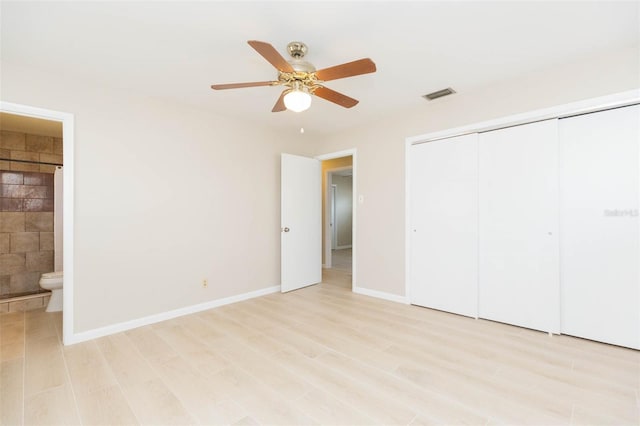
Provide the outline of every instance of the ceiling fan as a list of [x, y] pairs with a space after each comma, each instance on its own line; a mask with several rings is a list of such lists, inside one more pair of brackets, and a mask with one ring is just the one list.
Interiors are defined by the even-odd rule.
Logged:
[[370, 73], [377, 71], [375, 64], [371, 59], [366, 58], [318, 70], [310, 63], [303, 59], [309, 49], [303, 42], [292, 42], [287, 45], [287, 51], [293, 59], [286, 61], [271, 44], [261, 41], [251, 40], [247, 43], [278, 70], [278, 80], [257, 82], [222, 84], [215, 84], [210, 87], [215, 90], [264, 86], [285, 86], [286, 88], [281, 94], [271, 112], [279, 112], [287, 109], [298, 112], [308, 109], [311, 103], [312, 94], [346, 108], [350, 108], [356, 105], [359, 101], [323, 86], [323, 82]]

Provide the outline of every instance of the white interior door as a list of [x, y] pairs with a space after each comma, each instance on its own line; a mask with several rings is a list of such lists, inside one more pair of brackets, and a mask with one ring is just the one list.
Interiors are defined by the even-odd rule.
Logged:
[[418, 305], [469, 316], [477, 317], [478, 257], [478, 217], [477, 134], [472, 134], [411, 146], [411, 246], [410, 263], [411, 303]]
[[562, 190], [561, 194], [562, 264], [561, 274], [562, 286], [562, 332], [568, 334], [624, 346], [640, 349], [640, 217], [638, 212], [640, 201], [640, 106], [637, 105], [560, 120], [561, 168]]
[[559, 252], [558, 219], [559, 212], [557, 120], [549, 120], [482, 133], [479, 139], [479, 317], [534, 329], [556, 333], [560, 332], [559, 291]]
[[322, 250], [321, 239], [322, 235], [321, 212], [321, 164], [319, 160], [287, 154], [281, 154], [281, 291], [286, 292], [321, 282], [322, 272]]

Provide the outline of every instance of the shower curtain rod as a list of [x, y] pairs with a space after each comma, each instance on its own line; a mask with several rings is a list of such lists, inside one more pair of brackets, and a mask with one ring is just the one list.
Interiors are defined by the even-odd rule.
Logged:
[[59, 163], [40, 162], [38, 161], [23, 160], [4, 158], [0, 158], [0, 161], [6, 161], [24, 163], [35, 164], [42, 165], [63, 166], [63, 164]]

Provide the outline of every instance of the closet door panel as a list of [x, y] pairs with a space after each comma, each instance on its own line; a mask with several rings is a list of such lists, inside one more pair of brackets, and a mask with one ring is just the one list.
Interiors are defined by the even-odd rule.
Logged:
[[411, 303], [473, 317], [477, 315], [477, 133], [411, 146], [411, 216], [410, 293]]
[[483, 133], [479, 137], [479, 317], [534, 329], [559, 333], [559, 251], [558, 228], [558, 160], [557, 120], [549, 120]]
[[640, 106], [633, 106], [579, 116], [560, 120], [561, 172], [561, 201], [562, 257], [561, 328], [563, 333], [640, 349], [640, 218], [638, 214], [640, 186], [640, 148]]

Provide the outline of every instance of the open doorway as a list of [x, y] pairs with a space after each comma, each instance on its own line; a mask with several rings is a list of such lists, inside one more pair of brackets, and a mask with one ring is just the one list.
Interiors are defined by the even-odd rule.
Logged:
[[[286, 292], [314, 284], [336, 284], [352, 291], [357, 291], [356, 270], [357, 248], [356, 229], [356, 215], [357, 154], [355, 149], [343, 151], [309, 158], [283, 153], [281, 159], [281, 291]], [[349, 257], [343, 265], [350, 270], [331, 269], [332, 257], [332, 242], [330, 221], [331, 215], [331, 182], [337, 179], [329, 172], [340, 172], [348, 175], [351, 185], [351, 194], [346, 201], [351, 207], [349, 236], [350, 240], [347, 247], [339, 247], [350, 250]], [[341, 244], [337, 238], [335, 244]], [[345, 169], [351, 170], [348, 174]]]
[[353, 192], [352, 167], [348, 167], [328, 172], [328, 188], [330, 192], [329, 203], [329, 208], [330, 214], [328, 223], [331, 241], [330, 259], [327, 260], [327, 264], [330, 268], [345, 270], [351, 272], [352, 268], [352, 231], [353, 209], [352, 202]]
[[[74, 126], [72, 114], [29, 106], [4, 102], [0, 102], [3, 135], [9, 138], [3, 142], [2, 154], [11, 157], [1, 162], [3, 167], [8, 169], [12, 179], [17, 179], [14, 189], [19, 186], [20, 175], [22, 175], [22, 187], [32, 182], [34, 187], [45, 186], [37, 184], [39, 177], [43, 182], [48, 180], [47, 173], [55, 177], [64, 157], [64, 171], [59, 173], [58, 186], [63, 188], [59, 195], [65, 194], [57, 202], [63, 206], [58, 218], [62, 217], [63, 224], [58, 224], [63, 237], [56, 242], [55, 224], [43, 221], [54, 213], [47, 211], [48, 198], [22, 202], [22, 211], [9, 211], [20, 227], [20, 215], [24, 213], [25, 236], [20, 250], [14, 247], [14, 251], [24, 251], [24, 256], [27, 260], [29, 243], [35, 249], [37, 241], [39, 253], [29, 257], [41, 260], [42, 267], [36, 262], [30, 262], [26, 272], [23, 276], [32, 275], [31, 287], [43, 269], [64, 269], [62, 325], [63, 343], [67, 345], [77, 342], [73, 327], [73, 231], [74, 181], [73, 176]], [[62, 125], [62, 135], [46, 136], [46, 132], [58, 127]], [[62, 266], [56, 264], [55, 251], [58, 252]], [[16, 200], [12, 199], [9, 203], [17, 210]], [[27, 233], [27, 222], [31, 223], [31, 227]], [[19, 279], [15, 278], [13, 282], [20, 284]], [[39, 191], [35, 189], [31, 192], [36, 195]], [[42, 204], [42, 209], [34, 212], [33, 209], [39, 209]], [[43, 256], [42, 251], [50, 253]], [[14, 232], [15, 236], [20, 236], [18, 232]], [[51, 263], [51, 251], [54, 255]], [[50, 142], [49, 137], [56, 138]]]
[[349, 274], [353, 274], [354, 212], [354, 182], [354, 166], [353, 155], [344, 155], [322, 160], [322, 172], [323, 176], [322, 191], [323, 204], [322, 208], [323, 218], [323, 267], [327, 270], [338, 270]]
[[62, 310], [62, 299], [61, 280], [46, 279], [42, 282], [40, 278], [55, 271], [62, 271], [62, 188], [63, 142], [62, 122], [54, 121], [8, 113], [0, 111], [0, 208], [0, 263], [4, 266], [0, 271], [0, 312], [12, 312], [47, 308], [47, 312]]

